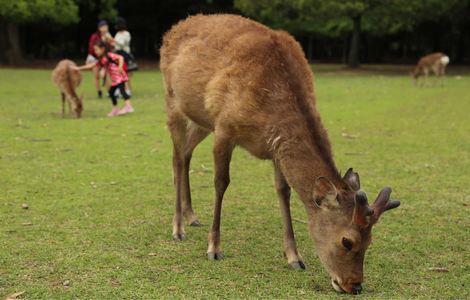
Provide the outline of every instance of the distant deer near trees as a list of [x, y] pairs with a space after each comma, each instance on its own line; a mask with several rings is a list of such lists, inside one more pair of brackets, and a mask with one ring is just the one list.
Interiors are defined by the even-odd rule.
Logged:
[[437, 52], [439, 53], [434, 53], [424, 56], [419, 60], [417, 65], [411, 73], [415, 84], [419, 84], [419, 77], [424, 75], [424, 77], [421, 81], [421, 85], [426, 84], [429, 73], [431, 70], [435, 75], [437, 81], [440, 81], [441, 85], [443, 84], [442, 80], [445, 73], [446, 68], [450, 61], [449, 57], [443, 53]]
[[223, 258], [221, 246], [220, 231], [222, 200], [230, 181], [229, 167], [234, 148], [239, 145], [258, 158], [273, 161], [275, 184], [284, 225], [284, 250], [289, 266], [295, 269], [305, 269], [305, 264], [296, 246], [290, 209], [291, 187], [297, 192], [305, 207], [311, 236], [315, 243], [318, 255], [331, 277], [333, 287], [338, 291], [359, 294], [362, 288], [364, 255], [371, 241], [371, 229], [384, 211], [397, 207], [400, 203], [390, 199], [391, 188], [383, 188], [373, 205], [368, 205], [366, 194], [360, 190], [359, 175], [350, 168], [342, 178], [335, 165], [328, 137], [317, 110], [311, 69], [299, 44], [286, 32], [272, 30], [258, 23], [239, 16], [222, 14], [209, 16], [201, 15], [190, 17], [176, 25], [164, 35], [160, 64], [164, 80], [167, 115], [167, 123], [173, 143], [173, 172], [176, 195], [176, 208], [173, 220], [173, 239], [179, 241], [185, 239], [184, 216], [190, 225], [199, 227], [200, 223], [193, 210], [190, 191], [189, 170], [194, 148], [212, 132], [214, 136], [213, 154], [214, 162], [215, 207], [212, 225], [209, 231], [207, 256], [209, 260], [218, 260]]
[[67, 101], [69, 104], [69, 109], [70, 113], [74, 112], [76, 118], [80, 118], [83, 110], [83, 106], [82, 97], [77, 97], [76, 90], [81, 82], [82, 77], [79, 71], [74, 69], [76, 66], [76, 64], [70, 60], [63, 60], [58, 63], [56, 67], [52, 73], [52, 79], [60, 91], [62, 103], [62, 117], [66, 116], [65, 115], [65, 102]]

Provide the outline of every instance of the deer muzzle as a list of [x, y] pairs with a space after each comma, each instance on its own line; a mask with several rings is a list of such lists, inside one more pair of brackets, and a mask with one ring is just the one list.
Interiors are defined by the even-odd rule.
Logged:
[[341, 284], [338, 280], [332, 279], [331, 283], [332, 283], [333, 288], [338, 292], [341, 293], [360, 294], [362, 290], [362, 286], [361, 283], [343, 284]]

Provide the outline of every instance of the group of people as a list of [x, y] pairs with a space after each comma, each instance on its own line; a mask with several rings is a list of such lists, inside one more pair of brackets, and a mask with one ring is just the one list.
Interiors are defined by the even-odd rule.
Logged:
[[[131, 36], [128, 30], [124, 19], [118, 18], [115, 25], [116, 33], [114, 37], [110, 34], [108, 23], [103, 20], [98, 22], [97, 31], [91, 35], [89, 40], [88, 53], [85, 65], [76, 68], [79, 70], [93, 70], [96, 89], [98, 94], [98, 98], [102, 98], [103, 94], [101, 89], [102, 85], [108, 87], [108, 95], [112, 102], [112, 109], [108, 114], [109, 117], [135, 112], [130, 100], [131, 96], [131, 91], [130, 78], [133, 71], [137, 70], [137, 65], [131, 52], [130, 44], [131, 40]], [[124, 99], [125, 105], [121, 108], [118, 107], [117, 99], [120, 95]], [[108, 77], [110, 78], [110, 83]]]

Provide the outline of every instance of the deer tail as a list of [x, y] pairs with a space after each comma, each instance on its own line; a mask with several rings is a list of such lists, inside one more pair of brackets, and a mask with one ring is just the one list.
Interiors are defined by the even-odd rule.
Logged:
[[447, 66], [445, 65], [449, 64], [450, 60], [448, 56], [446, 55], [445, 55], [440, 58], [441, 62], [441, 64]]

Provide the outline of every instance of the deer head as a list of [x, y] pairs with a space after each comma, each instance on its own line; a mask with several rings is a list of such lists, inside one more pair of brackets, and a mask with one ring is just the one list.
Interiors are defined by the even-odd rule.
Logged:
[[317, 178], [314, 185], [310, 223], [310, 231], [316, 246], [319, 257], [332, 279], [332, 285], [336, 291], [357, 294], [361, 292], [363, 279], [363, 266], [365, 253], [371, 241], [371, 230], [373, 225], [377, 223], [382, 213], [400, 205], [399, 201], [390, 200], [391, 189], [387, 187], [380, 192], [373, 204], [369, 206], [366, 194], [360, 190], [360, 182], [358, 174], [349, 169], [342, 179], [344, 184], [339, 189], [329, 180], [324, 177]]
[[77, 118], [81, 118], [81, 114], [83, 110], [83, 96], [82, 94], [79, 98], [78, 96], [74, 102], [74, 110], [76, 117]]
[[418, 78], [420, 77], [420, 72], [419, 67], [416, 67], [412, 69], [409, 74], [410, 74], [410, 75], [412, 79], [412, 81], [416, 86], [418, 82]]

